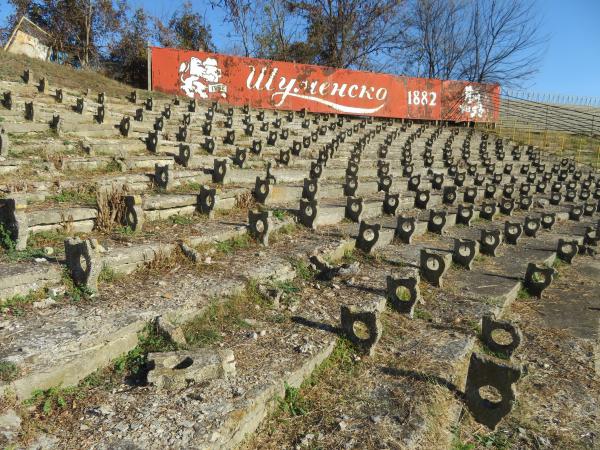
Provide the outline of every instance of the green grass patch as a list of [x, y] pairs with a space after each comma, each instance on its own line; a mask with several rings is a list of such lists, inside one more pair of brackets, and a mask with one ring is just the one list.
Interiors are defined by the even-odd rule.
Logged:
[[277, 230], [277, 234], [284, 235], [290, 235], [294, 233], [296, 229], [296, 224], [292, 223], [290, 223], [282, 226]]
[[50, 230], [48, 231], [43, 231], [30, 235], [28, 239], [28, 246], [31, 246], [33, 248], [37, 248], [49, 246], [56, 246], [62, 244], [66, 238], [70, 236], [63, 231], [55, 230]]
[[356, 253], [354, 248], [350, 248], [352, 249], [347, 249], [345, 250], [342, 258], [341, 259], [341, 263], [344, 264], [351, 264], [355, 262], [359, 259]]
[[10, 231], [6, 228], [4, 224], [0, 223], [0, 247], [3, 253], [9, 261], [18, 262], [23, 260], [46, 257], [47, 256], [40, 247], [49, 246], [53, 246], [63, 242], [67, 235], [57, 231], [45, 231], [31, 235], [28, 239], [28, 247], [24, 250], [16, 250], [16, 243], [12, 238]]
[[131, 381], [137, 384], [143, 383], [148, 370], [147, 363], [147, 353], [175, 351], [179, 347], [158, 331], [157, 326], [153, 323], [149, 323], [142, 331], [138, 333], [138, 345], [132, 350], [113, 361], [113, 370], [118, 375], [123, 375]]
[[518, 293], [517, 294], [517, 299], [529, 299], [531, 298], [531, 294], [527, 291], [527, 289], [523, 287], [524, 288], [519, 289]]
[[86, 205], [91, 206], [96, 206], [97, 203], [96, 198], [96, 193], [94, 189], [91, 189], [82, 191], [76, 190], [64, 190], [59, 193], [52, 195], [47, 197], [48, 200], [57, 202], [58, 203], [70, 203]]
[[345, 376], [352, 376], [357, 368], [358, 362], [357, 357], [357, 351], [354, 345], [347, 339], [342, 337], [338, 339], [332, 352], [328, 358], [318, 367], [311, 374], [301, 385], [302, 389], [315, 386], [330, 373], [338, 373]]
[[0, 305], [0, 313], [10, 313], [11, 315], [18, 316], [23, 315], [25, 311], [25, 307], [33, 303], [33, 302], [41, 300], [46, 297], [47, 293], [46, 293], [45, 289], [41, 289], [34, 291], [32, 291], [25, 295], [15, 295], [5, 300]]
[[124, 236], [131, 236], [136, 233], [135, 232], [130, 226], [120, 226], [118, 227], [117, 227], [113, 230], [118, 234]]
[[48, 417], [66, 408], [76, 400], [83, 397], [83, 392], [77, 387], [62, 388], [60, 387], [53, 387], [46, 390], [34, 390], [31, 397], [24, 401], [24, 405], [35, 408], [37, 410], [44, 416]]
[[308, 281], [313, 279], [316, 274], [316, 271], [310, 267], [310, 266], [305, 260], [301, 259], [292, 259], [291, 262], [292, 266], [296, 273], [297, 277], [303, 280]]
[[123, 275], [115, 272], [114, 270], [106, 266], [104, 266], [101, 271], [98, 278], [98, 281], [102, 283], [111, 283], [117, 281], [123, 277]]
[[12, 362], [6, 361], [0, 361], [0, 381], [5, 382], [10, 382], [16, 379], [20, 375], [20, 370], [16, 364]]
[[117, 160], [113, 159], [104, 167], [103, 172], [108, 173], [121, 172], [121, 166]]
[[180, 225], [189, 225], [195, 222], [192, 216], [185, 216], [177, 214], [176, 215], [170, 216], [169, 219], [173, 224]]
[[219, 241], [215, 246], [216, 250], [221, 253], [226, 254], [230, 254], [238, 250], [248, 248], [252, 245], [252, 241], [248, 234], [244, 234], [237, 237], [224, 241]]
[[196, 182], [186, 182], [188, 183], [183, 183], [176, 187], [170, 190], [174, 193], [184, 194], [191, 193], [189, 192], [197, 193], [199, 192], [201, 188], [201, 184]]
[[288, 295], [296, 293], [300, 291], [301, 289], [294, 280], [287, 280], [285, 281], [276, 281], [272, 283], [273, 287], [274, 287], [281, 290], [284, 294], [288, 294]]
[[480, 447], [485, 448], [490, 448], [498, 450], [508, 450], [513, 447], [509, 439], [504, 433], [500, 432], [495, 432], [488, 434], [482, 434], [476, 433], [473, 437], [476, 442]]
[[12, 235], [6, 226], [2, 223], [0, 223], [0, 245], [6, 250], [10, 252], [15, 250], [16, 246], [16, 242], [12, 239]]
[[244, 320], [258, 314], [255, 305], [259, 305], [261, 309], [270, 307], [267, 300], [262, 297], [255, 282], [250, 282], [242, 292], [224, 301], [212, 301], [207, 308], [205, 312], [197, 316], [182, 327], [188, 344], [192, 347], [204, 347], [212, 345], [218, 342], [222, 339], [222, 333], [234, 330], [249, 329], [250, 325]]
[[302, 396], [299, 389], [291, 386], [286, 382], [284, 385], [285, 393], [283, 398], [278, 397], [276, 399], [279, 405], [280, 410], [292, 417], [302, 416], [308, 413], [308, 406], [306, 400]]
[[62, 281], [65, 286], [66, 290], [66, 294], [72, 301], [77, 302], [84, 300], [89, 300], [94, 293], [92, 290], [85, 286], [80, 286], [75, 284], [67, 268], [64, 268], [62, 276]]
[[6, 256], [10, 262], [17, 262], [25, 260], [29, 260], [37, 258], [44, 258], [48, 256], [40, 249], [27, 248], [22, 251], [9, 251], [5, 252]]
[[480, 253], [476, 255], [474, 259], [474, 262], [479, 263], [487, 261], [490, 257], [490, 256]]
[[481, 322], [478, 320], [468, 319], [470, 320], [465, 321], [465, 323], [476, 335], [480, 335], [482, 330], [481, 329]]
[[273, 217], [278, 218], [276, 219], [282, 220], [287, 216], [287, 212], [283, 210], [277, 209], [276, 209], [272, 211], [272, 213]]
[[430, 312], [418, 308], [414, 308], [414, 317], [418, 319], [430, 321], [433, 318]]
[[488, 355], [499, 359], [508, 360], [510, 359], [510, 355], [507, 354], [503, 352], [498, 351], [494, 351], [490, 349], [482, 342], [481, 343], [481, 348], [482, 352]]

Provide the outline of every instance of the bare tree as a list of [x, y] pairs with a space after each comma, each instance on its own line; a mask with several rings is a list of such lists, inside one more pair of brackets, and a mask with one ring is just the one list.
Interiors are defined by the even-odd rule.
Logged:
[[290, 9], [297, 11], [305, 19], [307, 26], [307, 43], [315, 50], [314, 62], [334, 67], [368, 69], [381, 69], [383, 59], [398, 47], [399, 12], [402, 2], [398, 0], [305, 0], [297, 2], [290, 1]]
[[259, 0], [255, 2], [248, 0], [215, 0], [214, 4], [224, 8], [228, 22], [232, 24], [237, 36], [241, 40], [245, 55], [300, 62], [322, 64], [335, 67], [350, 67], [364, 69], [382, 69], [393, 49], [398, 49], [398, 29], [402, 0]]
[[474, 0], [472, 8], [469, 32], [469, 50], [463, 60], [462, 70], [468, 80], [479, 82], [502, 82], [506, 85], [513, 85], [520, 80], [524, 80], [537, 72], [547, 37], [541, 34], [540, 20], [536, 15], [536, 4], [530, 0]]
[[257, 57], [292, 61], [306, 61], [306, 48], [305, 44], [302, 40], [304, 34], [303, 25], [294, 14], [287, 0], [270, 0], [263, 3], [262, 14], [262, 20], [255, 37], [255, 54]]
[[460, 0], [414, 0], [406, 4], [406, 11], [404, 20], [406, 33], [401, 37], [403, 42], [398, 60], [405, 61], [403, 65], [404, 72], [417, 76], [422, 76], [430, 78], [443, 78], [460, 77], [462, 69], [460, 65], [468, 50], [469, 18], [467, 4]]
[[255, 40], [255, 32], [256, 28], [259, 23], [257, 12], [262, 9], [262, 1], [242, 0], [212, 0], [213, 6], [219, 7], [225, 10], [226, 14], [226, 21], [233, 27], [236, 33], [236, 37], [241, 40], [244, 56], [254, 56]]

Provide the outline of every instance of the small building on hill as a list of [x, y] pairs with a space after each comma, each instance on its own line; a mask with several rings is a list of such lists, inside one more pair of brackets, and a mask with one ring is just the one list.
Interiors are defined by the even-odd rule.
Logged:
[[16, 54], [20, 54], [46, 61], [50, 58], [52, 52], [51, 47], [50, 34], [23, 15], [11, 33], [10, 37], [5, 45], [4, 50]]

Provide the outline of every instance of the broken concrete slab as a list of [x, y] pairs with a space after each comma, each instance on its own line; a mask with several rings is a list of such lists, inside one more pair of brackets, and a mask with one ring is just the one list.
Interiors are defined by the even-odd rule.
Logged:
[[201, 383], [215, 378], [235, 376], [235, 359], [232, 351], [225, 349], [220, 350], [204, 349], [191, 351], [182, 351], [155, 353], [148, 353], [148, 362], [150, 369], [147, 376], [148, 383], [157, 388], [171, 390], [183, 389], [193, 383]]

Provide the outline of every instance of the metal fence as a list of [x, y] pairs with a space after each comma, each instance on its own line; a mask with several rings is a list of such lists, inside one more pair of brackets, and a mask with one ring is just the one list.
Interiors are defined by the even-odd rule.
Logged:
[[502, 88], [502, 94], [508, 96], [541, 103], [545, 103], [557, 105], [579, 106], [600, 108], [600, 97], [568, 95], [556, 93], [546, 93], [508, 89]]
[[506, 90], [502, 90], [499, 99], [489, 99], [488, 107], [500, 104], [499, 121], [492, 125], [484, 125], [484, 127], [493, 126], [498, 134], [520, 143], [537, 146], [546, 151], [575, 158], [577, 161], [600, 169], [600, 99], [589, 97], [575, 97], [572, 101], [570, 96], [528, 93]]

